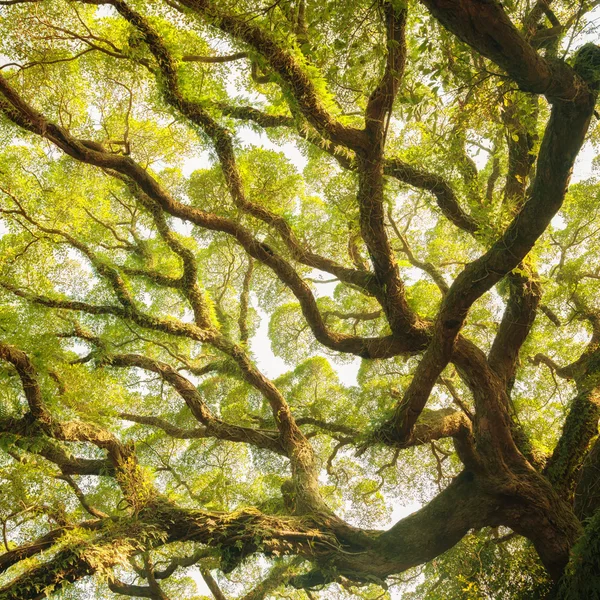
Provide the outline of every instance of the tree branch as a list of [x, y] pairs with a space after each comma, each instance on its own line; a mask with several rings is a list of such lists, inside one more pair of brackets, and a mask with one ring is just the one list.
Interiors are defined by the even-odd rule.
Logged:
[[[195, 386], [168, 364], [137, 354], [118, 354], [105, 357], [105, 364], [115, 367], [138, 367], [156, 373], [174, 388], [183, 399], [193, 415], [205, 427], [200, 430], [193, 430], [193, 437], [212, 437], [232, 441], [249, 443], [258, 447], [268, 449], [280, 454], [285, 453], [278, 436], [275, 432], [263, 430], [261, 431], [229, 424], [215, 417], [208, 408]], [[160, 419], [130, 415], [133, 421], [140, 422], [142, 418], [146, 424], [160, 427], [169, 433], [175, 429]], [[185, 432], [176, 427], [179, 438]], [[192, 431], [186, 434], [191, 435]]]

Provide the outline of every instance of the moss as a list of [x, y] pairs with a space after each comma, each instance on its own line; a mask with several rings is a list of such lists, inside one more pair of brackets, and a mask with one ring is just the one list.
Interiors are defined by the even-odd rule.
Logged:
[[555, 488], [570, 496], [573, 490], [574, 478], [589, 448], [589, 445], [598, 432], [598, 420], [600, 416], [600, 408], [594, 400], [594, 391], [583, 391], [574, 399], [566, 420], [561, 438], [553, 453], [546, 471], [546, 475]]
[[592, 89], [596, 90], [600, 89], [600, 47], [592, 43], [587, 43], [579, 49], [574, 58], [573, 66], [575, 70], [588, 84]]
[[600, 600], [600, 511], [597, 511], [589, 521], [583, 535], [573, 549], [570, 562], [561, 581], [556, 600]]

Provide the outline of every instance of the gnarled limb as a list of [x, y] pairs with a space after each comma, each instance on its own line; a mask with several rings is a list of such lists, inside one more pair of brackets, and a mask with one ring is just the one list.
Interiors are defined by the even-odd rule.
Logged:
[[[25, 103], [10, 87], [4, 79], [0, 79], [0, 89], [13, 104], [0, 105], [0, 107], [11, 120], [29, 130], [46, 136], [73, 158], [124, 175], [127, 180], [135, 181], [137, 186], [168, 213], [210, 230], [221, 231], [230, 235], [238, 241], [250, 256], [272, 268], [278, 276], [293, 292], [299, 300], [305, 317], [318, 341], [333, 349], [373, 358], [418, 351], [428, 339], [424, 328], [412, 328], [402, 337], [363, 338], [335, 333], [326, 328], [311, 290], [290, 265], [266, 244], [257, 240], [246, 228], [228, 219], [202, 211], [176, 201], [144, 170], [127, 156], [120, 156], [96, 149], [89, 148], [62, 128], [48, 121], [39, 113]], [[59, 302], [41, 298], [35, 301], [48, 305], [76, 310], [86, 310], [95, 314], [115, 314], [122, 311], [113, 307], [87, 305], [80, 302]], [[186, 331], [198, 341], [206, 341], [206, 334], [182, 324], [175, 328], [146, 316], [140, 325], [172, 330]], [[4, 283], [4, 287], [23, 296], [27, 295], [15, 290], [14, 286]]]
[[[213, 415], [203, 400], [196, 387], [187, 379], [166, 363], [137, 354], [118, 354], [105, 357], [105, 364], [114, 367], [138, 367], [156, 373], [174, 388], [183, 399], [193, 415], [205, 428], [189, 432], [177, 431], [177, 437], [184, 435], [194, 437], [212, 437], [232, 441], [249, 443], [258, 447], [268, 449], [280, 454], [286, 454], [277, 433], [270, 431], [242, 427], [224, 422]], [[136, 415], [127, 415], [133, 417], [131, 420], [152, 425], [157, 425], [163, 429], [172, 431], [172, 427], [161, 420], [150, 417], [143, 418]]]
[[[0, 434], [7, 433], [15, 437], [11, 440], [17, 448], [21, 448], [25, 451], [37, 454], [58, 466], [64, 475], [114, 475], [114, 467], [109, 459], [95, 459], [74, 457], [55, 441], [48, 438], [40, 425], [30, 412], [23, 417], [19, 419], [10, 418], [0, 419]], [[15, 455], [15, 460], [19, 460], [19, 456]], [[35, 439], [35, 444], [30, 443]]]
[[155, 600], [169, 600], [167, 596], [163, 593], [157, 593], [157, 591], [150, 586], [144, 586], [131, 584], [127, 584], [115, 578], [111, 578], [107, 583], [110, 590], [114, 593], [126, 596], [148, 598]]
[[[163, 500], [148, 506], [137, 515], [135, 523], [122, 518], [117, 527], [100, 528], [96, 537], [75, 547], [63, 549], [41, 566], [30, 569], [0, 590], [0, 598], [26, 600], [38, 597], [36, 589], [52, 585], [56, 588], [90, 574], [99, 568], [106, 569], [119, 564], [123, 559], [160, 545], [182, 539], [225, 548], [238, 548], [241, 557], [257, 551], [257, 539], [264, 553], [275, 551], [281, 554], [297, 554], [311, 560], [335, 565], [339, 573], [355, 581], [369, 581], [369, 575], [383, 579], [392, 573], [400, 572], [436, 556], [456, 543], [469, 529], [483, 526], [491, 517], [483, 491], [470, 474], [464, 473], [427, 506], [401, 521], [386, 532], [362, 532], [329, 517], [310, 518], [265, 516], [253, 509], [243, 509], [235, 513], [226, 514], [178, 508]], [[132, 526], [137, 531], [135, 544], [127, 534]], [[290, 580], [291, 585], [302, 586], [301, 576]], [[432, 536], [431, 543], [423, 543], [425, 531]], [[119, 551], [105, 552], [101, 549], [110, 547]], [[154, 575], [158, 580], [162, 574], [158, 570]]]
[[406, 297], [404, 284], [400, 278], [396, 260], [385, 229], [383, 159], [387, 125], [404, 70], [405, 56], [405, 32], [406, 10], [386, 3], [385, 12], [387, 29], [388, 49], [386, 67], [382, 79], [369, 98], [365, 113], [365, 132], [368, 142], [365, 148], [357, 149], [356, 162], [358, 177], [357, 201], [359, 209], [359, 222], [361, 234], [367, 248], [380, 291], [376, 296], [384, 311], [393, 333], [398, 336], [407, 334], [421, 325], [418, 318], [409, 307]]
[[557, 600], [574, 600], [580, 598], [593, 597], [598, 588], [600, 568], [600, 555], [597, 550], [600, 539], [600, 511], [597, 510], [589, 520], [583, 534], [574, 546], [569, 564], [565, 570], [565, 574], [560, 583], [556, 596]]
[[455, 341], [469, 309], [474, 302], [493, 285], [518, 265], [531, 249], [562, 204], [575, 158], [581, 146], [590, 121], [596, 96], [595, 92], [586, 86], [587, 94], [579, 98], [579, 105], [562, 101], [554, 104], [549, 122], [546, 129], [539, 155], [535, 180], [528, 200], [504, 233], [483, 256], [468, 265], [455, 280], [443, 300], [436, 322], [433, 338], [415, 372], [413, 379], [387, 428], [393, 428], [397, 437], [406, 436], [416, 421], [427, 400], [436, 381], [451, 358]]
[[337, 144], [352, 148], [356, 148], [364, 145], [365, 137], [362, 131], [342, 124], [333, 117], [322, 104], [315, 86], [294, 57], [277, 44], [264, 30], [235, 15], [224, 13], [212, 0], [182, 0], [182, 5], [203, 16], [211, 23], [240, 42], [246, 43], [263, 56], [272, 70], [290, 90], [299, 109], [307, 120], [323, 135]]
[[76, 527], [92, 531], [102, 528], [102, 521], [95, 518], [95, 520], [86, 521], [73, 525], [68, 525], [50, 531], [32, 543], [14, 548], [0, 555], [0, 573], [2, 573], [12, 566], [23, 560], [37, 555], [50, 548], [59, 540], [62, 535]]
[[529, 277], [515, 272], [508, 275], [509, 289], [509, 299], [498, 330], [488, 356], [488, 361], [491, 367], [505, 383], [508, 389], [512, 388], [520, 348], [529, 334], [536, 316], [538, 306], [541, 299], [541, 287], [536, 273], [532, 273]]
[[376, 88], [372, 91], [368, 99], [365, 114], [365, 133], [370, 139], [371, 143], [384, 144], [392, 108], [404, 72], [406, 59], [406, 46], [405, 33], [407, 14], [406, 6], [397, 5], [387, 0], [381, 0], [380, 4], [384, 14], [386, 30], [387, 46], [386, 61], [384, 73]]
[[507, 16], [500, 3], [493, 1], [488, 2], [479, 0], [421, 0], [437, 20], [458, 37], [505, 70], [523, 91], [546, 95], [551, 100], [575, 101], [584, 100], [587, 93], [586, 86], [576, 73], [563, 62], [558, 63], [551, 62], [541, 57], [517, 29]]
[[[579, 472], [588, 459], [586, 457], [590, 451], [590, 445], [598, 433], [598, 425], [600, 418], [600, 388], [597, 384], [598, 358], [600, 354], [600, 324], [596, 313], [590, 312], [588, 316], [592, 322], [594, 330], [592, 337], [581, 356], [568, 366], [556, 370], [557, 374], [574, 380], [577, 387], [578, 394], [571, 402], [563, 427], [562, 433], [546, 466], [544, 472], [555, 488], [564, 497], [572, 501]], [[590, 466], [595, 461], [591, 457], [587, 472], [583, 478], [589, 480]], [[541, 362], [546, 362], [550, 359], [536, 357]], [[582, 498], [583, 505], [587, 503], [586, 499]], [[584, 489], [588, 484], [582, 484]]]
[[184, 62], [197, 62], [211, 64], [217, 64], [235, 61], [246, 58], [248, 58], [248, 53], [244, 52], [238, 52], [227, 55], [223, 55], [207, 56], [191, 54], [185, 54], [180, 58]]
[[600, 387], [583, 388], [576, 397], [571, 401], [569, 411], [566, 418], [560, 438], [546, 466], [544, 472], [553, 485], [565, 498], [572, 499], [577, 475], [587, 454], [588, 454], [591, 441], [598, 435], [598, 422], [600, 418]]
[[123, 444], [111, 433], [95, 425], [80, 421], [59, 421], [52, 416], [43, 399], [42, 392], [37, 380], [34, 366], [28, 356], [16, 347], [0, 342], [0, 358], [13, 364], [21, 380], [31, 414], [35, 422], [47, 437], [68, 442], [90, 442], [95, 446], [106, 451], [115, 472], [115, 477], [120, 486], [127, 501], [138, 509], [151, 499], [154, 491], [151, 486], [144, 486], [133, 446]]

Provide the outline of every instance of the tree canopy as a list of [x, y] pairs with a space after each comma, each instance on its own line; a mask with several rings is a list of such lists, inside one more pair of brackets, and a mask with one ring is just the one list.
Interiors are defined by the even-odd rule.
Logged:
[[598, 135], [595, 108], [600, 82], [600, 48], [593, 43], [595, 0], [490, 0], [9, 0], [0, 2], [0, 136], [0, 381], [0, 516], [4, 546], [0, 559], [0, 599], [135, 597], [192, 600], [209, 591], [215, 599], [315, 598], [600, 598], [600, 185], [590, 172], [568, 187], [581, 147], [589, 159]]

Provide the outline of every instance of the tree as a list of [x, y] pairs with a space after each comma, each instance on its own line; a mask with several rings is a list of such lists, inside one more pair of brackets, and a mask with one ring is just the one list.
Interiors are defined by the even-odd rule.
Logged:
[[[596, 2], [463, 0], [355, 0], [251, 2], [244, 0], [8, 0], [2, 9], [0, 100], [4, 144], [0, 161], [1, 212], [5, 230], [0, 242], [2, 401], [0, 420], [3, 543], [1, 599], [135, 596], [160, 599], [196, 597], [188, 568], [197, 565], [214, 598], [381, 597], [392, 584], [414, 598], [597, 598], [600, 588], [599, 420], [600, 416], [599, 189], [593, 178], [568, 187], [574, 163], [590, 130], [600, 82], [600, 48], [579, 42]], [[274, 379], [265, 376], [264, 324], [274, 352], [290, 369]], [[420, 509], [385, 528], [395, 503], [423, 503]], [[339, 374], [356, 367], [356, 382], [341, 382]], [[281, 150], [282, 146], [300, 158], [295, 165]]]

